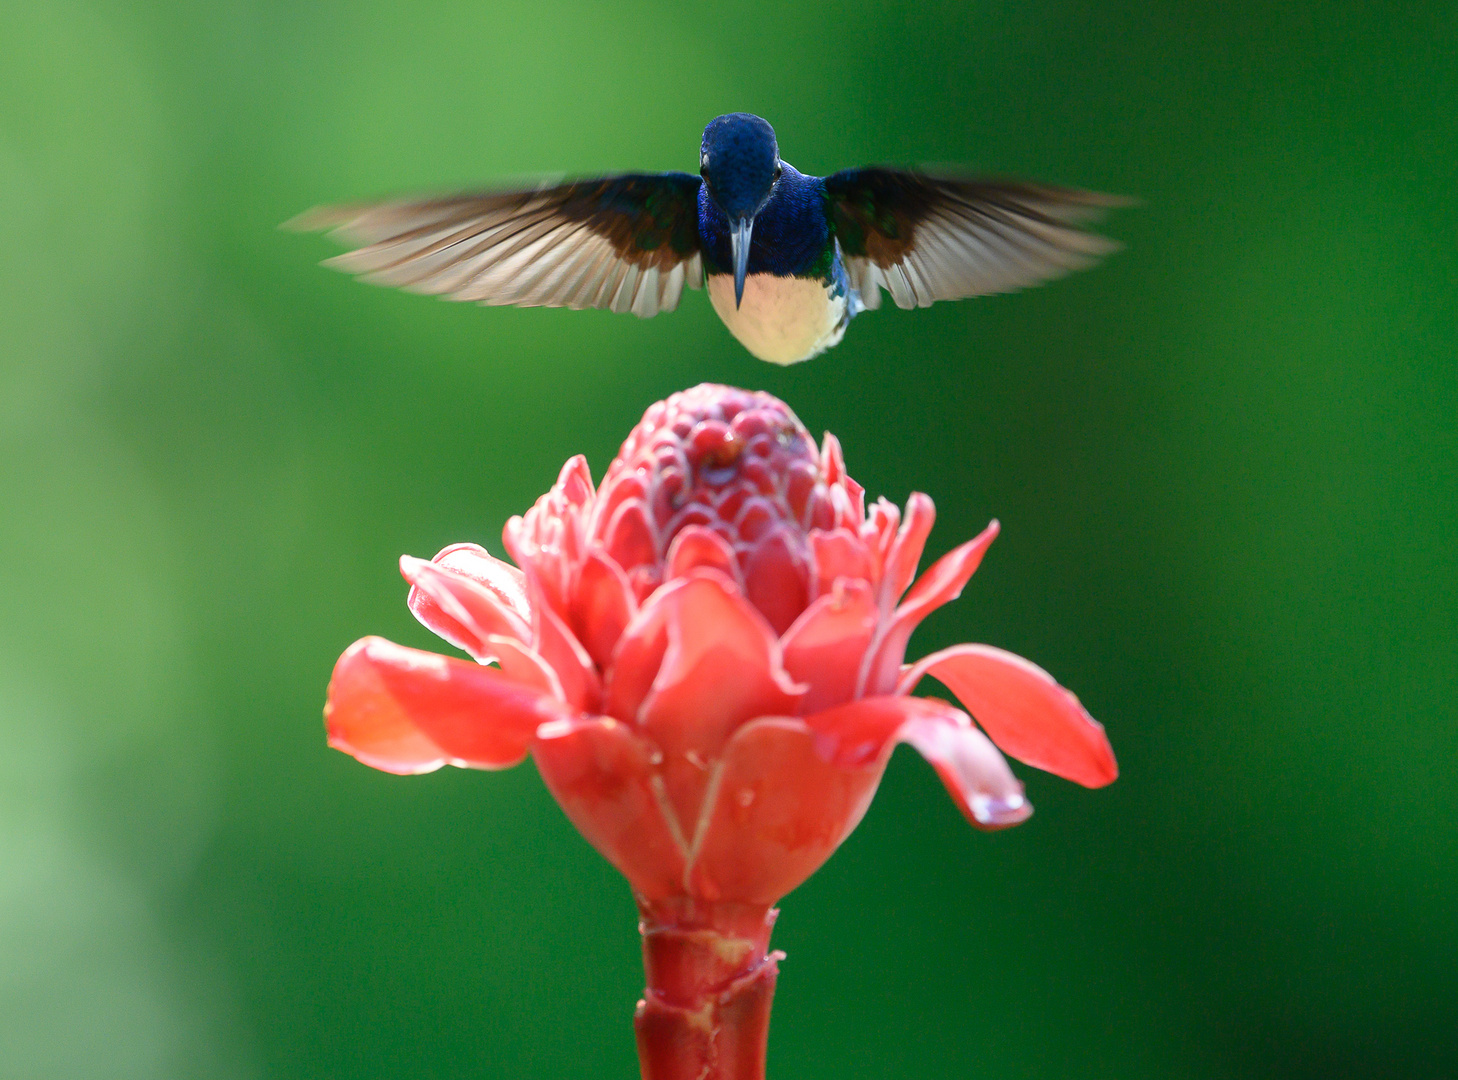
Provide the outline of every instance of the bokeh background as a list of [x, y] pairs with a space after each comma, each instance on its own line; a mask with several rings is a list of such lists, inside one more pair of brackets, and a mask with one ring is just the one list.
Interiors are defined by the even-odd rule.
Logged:
[[[776, 943], [787, 950], [769, 1060], [777, 1077], [1450, 1077], [1458, 1075], [1458, 679], [1458, 534], [1458, 10], [1452, 5], [916, 2], [782, 5], [5, 0], [0, 22], [0, 1072], [12, 1080], [636, 1076], [629, 1014], [642, 982], [628, 890], [564, 821], [532, 769], [392, 779], [325, 748], [319, 710], [334, 657], [365, 632], [431, 647], [406, 610], [395, 558], [498, 535], [580, 450], [599, 474], [648, 403], [706, 378], [767, 389], [787, 399], [814, 432], [833, 428], [870, 494], [932, 493], [941, 510], [932, 555], [1000, 516], [1006, 530], [964, 598], [923, 627], [911, 652], [982, 639], [1032, 657], [1077, 691], [1110, 731], [1124, 775], [1097, 794], [1023, 768], [1037, 816], [1010, 833], [972, 834], [920, 758], [901, 750], [866, 821], [826, 868], [785, 902]], [[693, 167], [700, 128], [714, 114], [744, 108], [772, 120], [787, 159], [810, 173], [868, 162], [950, 162], [1141, 196], [1108, 225], [1129, 247], [1097, 271], [1014, 296], [863, 317], [831, 355], [786, 371], [753, 361], [717, 323], [702, 293], [651, 322], [597, 312], [486, 310], [373, 289], [318, 268], [329, 242], [275, 228], [313, 203], [540, 172]]]

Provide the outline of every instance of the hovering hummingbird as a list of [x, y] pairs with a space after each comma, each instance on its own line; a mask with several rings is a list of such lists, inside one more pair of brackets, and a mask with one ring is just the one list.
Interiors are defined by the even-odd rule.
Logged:
[[677, 172], [621, 174], [548, 186], [315, 208], [286, 224], [298, 230], [328, 229], [354, 249], [325, 262], [371, 282], [488, 305], [595, 307], [647, 317], [676, 308], [683, 288], [707, 285], [712, 306], [733, 335], [756, 357], [782, 366], [808, 359], [839, 343], [855, 314], [879, 307], [883, 288], [900, 308], [1017, 289], [1090, 265], [1119, 245], [1078, 227], [1126, 199], [1036, 183], [877, 167], [844, 170], [822, 178], [801, 173], [781, 159], [773, 128], [757, 115], [734, 112], [712, 120], [702, 134], [699, 175]]

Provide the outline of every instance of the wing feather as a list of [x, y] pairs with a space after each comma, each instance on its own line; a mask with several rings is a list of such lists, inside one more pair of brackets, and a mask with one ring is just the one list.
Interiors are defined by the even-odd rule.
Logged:
[[871, 168], [839, 172], [824, 180], [830, 216], [848, 276], [867, 308], [879, 307], [882, 288], [899, 307], [929, 306], [934, 301], [1016, 290], [1086, 267], [1119, 248], [1118, 243], [1081, 228], [1107, 209], [1128, 204], [1128, 200], [1086, 191], [1017, 181], [968, 178], [885, 168]]
[[490, 305], [604, 307], [646, 318], [677, 307], [684, 285], [701, 288], [703, 276], [697, 225], [698, 177], [680, 173], [619, 175], [531, 189], [478, 193], [318, 208], [287, 224], [299, 230], [326, 230], [353, 248], [324, 263], [377, 284]]

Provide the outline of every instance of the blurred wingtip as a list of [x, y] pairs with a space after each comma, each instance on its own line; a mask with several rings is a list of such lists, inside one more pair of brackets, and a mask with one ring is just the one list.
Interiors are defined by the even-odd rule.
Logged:
[[303, 233], [320, 231], [340, 226], [348, 222], [358, 211], [354, 208], [336, 205], [313, 207], [281, 223], [278, 228], [283, 231]]

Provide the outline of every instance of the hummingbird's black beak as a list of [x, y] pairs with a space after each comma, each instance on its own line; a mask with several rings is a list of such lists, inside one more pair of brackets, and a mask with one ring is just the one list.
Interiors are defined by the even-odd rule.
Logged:
[[736, 311], [741, 304], [746, 275], [754, 218], [750, 216], [733, 222], [731, 236], [731, 252], [734, 268]]

